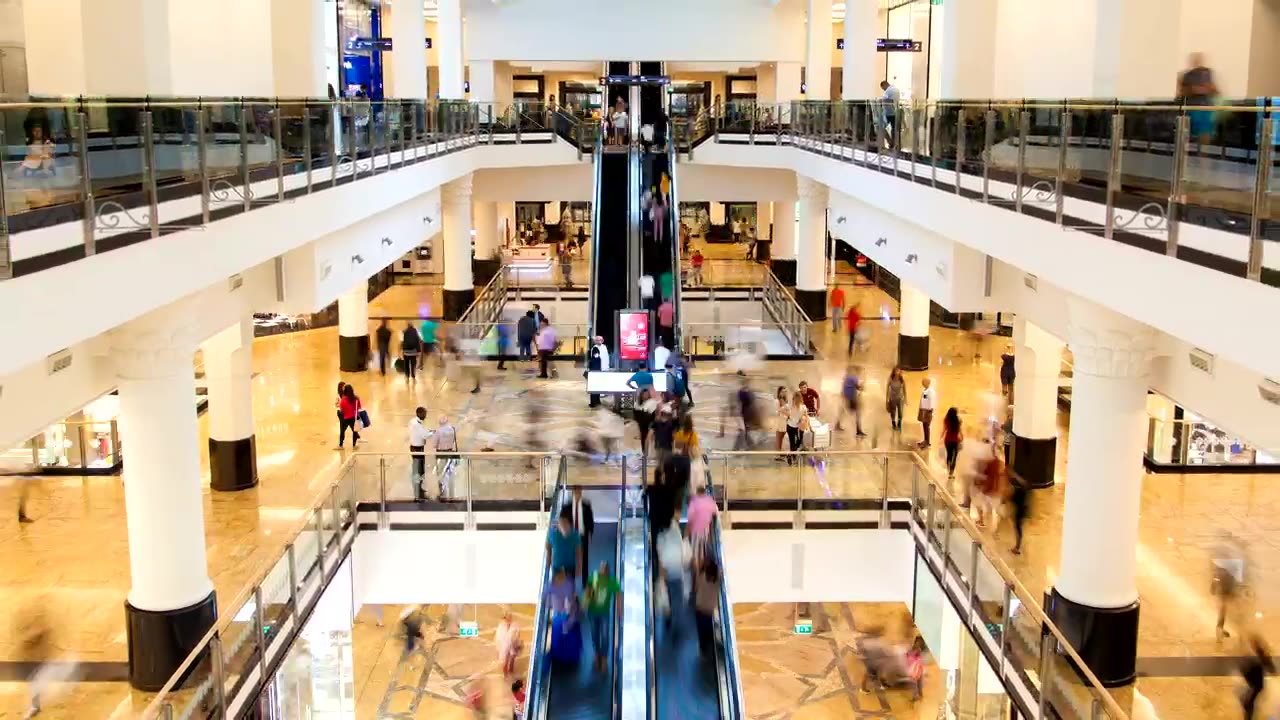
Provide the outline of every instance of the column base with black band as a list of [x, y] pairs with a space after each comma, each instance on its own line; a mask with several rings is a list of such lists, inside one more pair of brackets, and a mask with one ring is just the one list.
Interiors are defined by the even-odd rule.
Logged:
[[475, 300], [475, 291], [473, 287], [461, 290], [443, 289], [443, 314], [446, 321], [456, 321], [462, 316]]
[[221, 440], [210, 437], [208, 441], [211, 489], [220, 491], [237, 491], [254, 487], [259, 483], [256, 471], [256, 434], [249, 437], [235, 440]]
[[1012, 471], [1021, 478], [1032, 488], [1050, 488], [1055, 482], [1056, 452], [1057, 437], [1041, 438], [1027, 438], [1013, 434]]
[[[196, 604], [183, 608], [161, 611], [153, 611], [136, 608], [126, 602], [126, 633], [131, 687], [152, 693], [161, 690], [216, 621], [217, 614], [216, 593], [212, 591], [208, 596]], [[198, 663], [188, 669], [194, 672]]]
[[898, 339], [898, 359], [897, 363], [903, 370], [912, 371], [918, 371], [927, 370], [929, 366], [929, 335], [914, 336], [899, 334]]
[[1132, 683], [1136, 677], [1136, 665], [1140, 600], [1119, 608], [1099, 608], [1077, 603], [1064, 597], [1054, 587], [1045, 597], [1046, 613], [1104, 687], [1116, 687]]

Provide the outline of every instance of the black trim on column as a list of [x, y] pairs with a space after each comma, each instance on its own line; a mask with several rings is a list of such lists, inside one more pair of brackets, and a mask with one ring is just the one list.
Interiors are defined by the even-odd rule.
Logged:
[[256, 436], [252, 435], [247, 438], [235, 440], [220, 440], [210, 437], [208, 441], [211, 479], [211, 489], [219, 491], [237, 491], [254, 487], [259, 483], [256, 471]]
[[1046, 613], [1105, 688], [1116, 687], [1132, 683], [1136, 676], [1136, 659], [1140, 601], [1118, 608], [1098, 608], [1077, 603], [1061, 596], [1054, 587], [1046, 594], [1045, 605]]
[[825, 290], [807, 290], [795, 289], [794, 296], [798, 304], [812, 321], [826, 320], [827, 303]]
[[784, 259], [770, 258], [769, 263], [770, 268], [774, 274], [783, 285], [788, 286], [794, 286], [796, 282], [797, 259]]
[[899, 334], [898, 351], [898, 359], [897, 363], [903, 370], [912, 371], [928, 370], [929, 364], [929, 335], [919, 337]]
[[[139, 690], [153, 692], [161, 690], [206, 633], [215, 624], [217, 614], [216, 593], [211, 592], [205, 599], [188, 607], [164, 611], [153, 611], [138, 609], [126, 602], [126, 627], [129, 667], [129, 679], [131, 686]], [[189, 669], [199, 667], [198, 662]]]
[[1030, 488], [1045, 488], [1053, 486], [1055, 482], [1056, 452], [1056, 437], [1042, 438], [1028, 438], [1013, 434], [1012, 468], [1014, 473], [1024, 479]]
[[444, 318], [448, 321], [457, 321], [475, 300], [475, 291], [473, 287], [463, 290], [443, 289]]
[[339, 335], [340, 372], [364, 372], [368, 367], [370, 348], [369, 335], [365, 335], [352, 337]]

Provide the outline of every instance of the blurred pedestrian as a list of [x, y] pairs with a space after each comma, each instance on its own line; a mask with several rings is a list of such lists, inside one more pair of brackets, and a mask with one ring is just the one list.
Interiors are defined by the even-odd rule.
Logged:
[[1213, 591], [1218, 599], [1218, 613], [1216, 627], [1216, 636], [1219, 641], [1231, 635], [1225, 627], [1228, 614], [1234, 610], [1234, 606], [1245, 585], [1246, 560], [1244, 548], [1238, 538], [1229, 532], [1224, 532], [1214, 551], [1212, 560], [1213, 580]]
[[377, 351], [377, 362], [380, 374], [385, 377], [387, 366], [389, 361], [392, 332], [389, 326], [389, 321], [384, 317], [375, 332]]
[[602, 670], [606, 667], [606, 650], [611, 616], [616, 615], [620, 618], [622, 610], [621, 603], [616, 602], [616, 598], [621, 592], [621, 586], [611, 574], [607, 562], [602, 562], [584, 586], [584, 604], [590, 628], [595, 654], [595, 662], [597, 669]]
[[796, 453], [801, 449], [803, 436], [809, 428], [809, 416], [801, 392], [797, 392], [792, 395], [791, 403], [788, 407], [788, 413], [786, 425], [790, 453], [787, 457], [788, 465], [794, 465], [797, 460]]
[[440, 325], [430, 318], [424, 318], [420, 328], [421, 352], [419, 355], [419, 368], [425, 368], [427, 360], [437, 352], [437, 332]]
[[523, 361], [531, 360], [532, 355], [531, 348], [537, 332], [538, 324], [534, 311], [529, 309], [517, 322], [517, 339], [519, 359]]
[[504, 609], [503, 616], [495, 632], [495, 641], [497, 648], [499, 664], [502, 668], [504, 676], [508, 678], [514, 675], [515, 665], [522, 648], [519, 625], [515, 622], [510, 609]]
[[853, 415], [855, 422], [855, 429], [856, 437], [861, 438], [866, 437], [862, 427], [861, 396], [863, 392], [861, 377], [861, 367], [850, 365], [847, 369], [841, 391], [843, 403], [838, 414], [836, 425], [836, 430], [842, 430], [842, 418], [846, 413]]
[[891, 422], [891, 429], [895, 431], [901, 431], [907, 391], [902, 368], [896, 365], [892, 370], [886, 385], [886, 406]]
[[1008, 484], [1006, 468], [995, 444], [989, 444], [991, 454], [984, 459], [973, 481], [974, 496], [973, 501], [977, 511], [977, 526], [988, 527], [998, 530], [999, 512]]
[[581, 536], [574, 527], [573, 509], [569, 505], [561, 506], [556, 524], [549, 532], [546, 547], [549, 569], [554, 573], [563, 572], [570, 578], [583, 577], [583, 556]]
[[340, 418], [340, 432], [338, 449], [342, 448], [345, 442], [346, 429], [350, 429], [352, 434], [352, 450], [356, 449], [360, 436], [357, 426], [359, 415], [362, 409], [359, 399], [356, 395], [352, 385], [348, 384], [343, 387], [343, 395], [339, 405]]
[[410, 421], [408, 429], [409, 435], [409, 448], [411, 455], [411, 483], [413, 487], [416, 500], [421, 501], [427, 499], [423, 485], [425, 478], [425, 450], [426, 442], [435, 433], [424, 426], [427, 413], [426, 407], [418, 406], [415, 412], [415, 417]]
[[1014, 352], [1014, 346], [1006, 343], [1005, 350], [1000, 357], [1001, 363], [999, 371], [1002, 395], [1008, 398], [1009, 402], [1013, 402], [1014, 385], [1016, 374], [1016, 366]]
[[[608, 371], [610, 367], [610, 360], [609, 351], [604, 342], [603, 336], [598, 335], [594, 337], [594, 342], [588, 352], [587, 372], [595, 372]], [[600, 395], [592, 392], [589, 396], [589, 407], [600, 407]]]
[[1024, 524], [1030, 513], [1030, 505], [1031, 499], [1030, 490], [1025, 480], [1015, 473], [1008, 473], [1010, 488], [1010, 500], [1012, 515], [1012, 521], [1015, 533], [1015, 544], [1011, 551], [1015, 555], [1021, 554], [1024, 534]]
[[674, 324], [674, 306], [672, 298], [668, 296], [663, 298], [657, 310], [657, 314], [661, 344], [669, 348], [675, 347]]
[[1203, 53], [1193, 51], [1188, 58], [1188, 69], [1179, 74], [1177, 82], [1177, 98], [1187, 106], [1190, 126], [1190, 136], [1202, 145], [1211, 142], [1214, 129], [1214, 115], [1212, 110], [1190, 108], [1212, 107], [1219, 92], [1211, 69], [1207, 67]]
[[921, 424], [923, 432], [923, 439], [918, 446], [925, 449], [931, 447], [930, 431], [936, 400], [936, 392], [932, 387], [932, 380], [927, 377], [922, 380], [922, 388], [918, 410], [917, 419]]
[[1266, 675], [1276, 673], [1276, 667], [1261, 636], [1254, 634], [1250, 639], [1250, 654], [1244, 658], [1239, 671], [1245, 683], [1245, 687], [1241, 695], [1241, 703], [1244, 720], [1255, 720], [1255, 707], [1259, 696], [1265, 688]]
[[838, 333], [840, 329], [843, 317], [845, 304], [845, 295], [844, 290], [838, 285], [834, 285], [830, 294], [830, 312], [832, 324], [832, 333]]
[[720, 569], [715, 558], [710, 556], [700, 556], [695, 554], [694, 604], [695, 618], [700, 654], [703, 659], [714, 657], [714, 620], [719, 607], [721, 580]]
[[957, 462], [963, 439], [963, 434], [957, 409], [951, 406], [945, 414], [943, 422], [943, 439], [945, 451], [945, 460], [949, 478], [954, 478]]
[[511, 336], [512, 328], [504, 322], [499, 321], [495, 323], [494, 328], [496, 335], [496, 347], [498, 358], [496, 369], [501, 371], [506, 369], [505, 363], [506, 357], [509, 354], [511, 346]]
[[407, 384], [416, 382], [416, 376], [422, 350], [422, 344], [421, 337], [411, 322], [408, 322], [402, 334], [401, 345], [402, 362]]
[[458, 456], [457, 429], [450, 423], [447, 415], [440, 415], [439, 420], [439, 425], [434, 434], [435, 468], [437, 476], [439, 480], [438, 489], [440, 501], [452, 498], [450, 482]]
[[546, 379], [553, 376], [559, 377], [552, 363], [552, 357], [558, 344], [555, 330], [549, 322], [543, 321], [536, 337], [539, 359], [539, 378]]
[[849, 308], [846, 318], [846, 323], [848, 335], [848, 341], [847, 354], [852, 355], [858, 341], [859, 333], [861, 330], [862, 317], [857, 304]]
[[589, 554], [591, 540], [594, 534], [595, 523], [593, 508], [591, 502], [583, 498], [583, 490], [581, 486], [573, 486], [571, 497], [565, 507], [570, 508], [573, 528], [578, 534], [581, 539], [581, 555], [583, 568], [589, 567]]
[[740, 386], [736, 392], [736, 396], [734, 404], [740, 417], [741, 429], [734, 443], [734, 449], [752, 449], [756, 446], [752, 433], [759, 429], [761, 420], [754, 393], [751, 388], [747, 377], [743, 374]]
[[420, 605], [410, 605], [403, 610], [400, 616], [400, 624], [404, 637], [404, 644], [403, 655], [407, 656], [426, 641], [422, 630], [423, 622], [423, 613]]

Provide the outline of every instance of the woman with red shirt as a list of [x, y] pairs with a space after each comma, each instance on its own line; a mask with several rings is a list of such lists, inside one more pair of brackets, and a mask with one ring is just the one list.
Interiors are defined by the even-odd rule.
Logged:
[[356, 420], [361, 409], [360, 401], [354, 392], [353, 386], [348, 384], [343, 389], [343, 394], [339, 403], [340, 425], [339, 448], [343, 447], [347, 428], [351, 428], [353, 440], [353, 450], [357, 446], [360, 436], [356, 428]]

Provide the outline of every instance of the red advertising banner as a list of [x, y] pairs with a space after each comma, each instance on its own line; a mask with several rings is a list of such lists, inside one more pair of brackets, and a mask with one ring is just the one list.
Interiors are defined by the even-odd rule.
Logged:
[[645, 311], [620, 311], [618, 315], [619, 333], [619, 358], [624, 361], [647, 361], [649, 349], [649, 313]]

